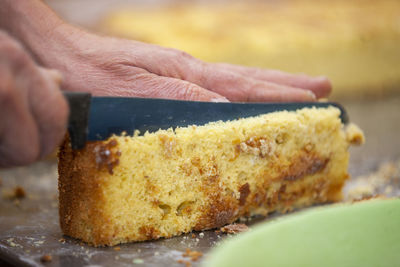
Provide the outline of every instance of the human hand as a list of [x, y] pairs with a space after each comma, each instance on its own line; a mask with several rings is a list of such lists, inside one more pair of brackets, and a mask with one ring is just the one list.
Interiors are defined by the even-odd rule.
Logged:
[[61, 77], [58, 72], [38, 67], [30, 57], [24, 50], [20, 44], [15, 41], [4, 32], [0, 31], [0, 167], [8, 167], [26, 164], [30, 163], [44, 156], [53, 151], [65, 134], [68, 111], [68, 107], [66, 102], [59, 89], [59, 85], [61, 81]]
[[29, 50], [42, 65], [62, 71], [64, 78], [63, 89], [74, 91], [87, 91], [97, 95], [111, 95], [166, 98], [207, 101], [248, 101], [255, 102], [278, 101], [314, 101], [319, 98], [328, 96], [331, 89], [330, 82], [324, 77], [314, 78], [303, 75], [296, 75], [275, 71], [221, 64], [206, 63], [192, 57], [185, 53], [180, 51], [134, 41], [97, 36], [83, 31], [63, 22], [55, 13], [40, 0], [20, 1], [5, 0], [0, 2], [0, 26], [6, 29], [24, 43]]
[[57, 54], [48, 49], [43, 60], [45, 65], [60, 70], [64, 77], [63, 89], [74, 91], [88, 91], [95, 95], [107, 95], [162, 98], [207, 101], [275, 102], [294, 101], [314, 101], [318, 98], [327, 97], [331, 90], [330, 81], [323, 77], [314, 78], [304, 75], [297, 75], [271, 70], [267, 70], [216, 63], [205, 63], [181, 51], [135, 41], [99, 36], [88, 33], [69, 26], [63, 26], [67, 29], [62, 35], [63, 41], [58, 43], [55, 35]]

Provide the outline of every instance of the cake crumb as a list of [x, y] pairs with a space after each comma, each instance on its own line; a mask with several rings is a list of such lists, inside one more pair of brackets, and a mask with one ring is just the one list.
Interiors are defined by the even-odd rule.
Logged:
[[24, 189], [20, 186], [16, 186], [12, 191], [8, 191], [2, 194], [4, 199], [14, 200], [17, 202], [14, 204], [18, 205], [19, 204], [18, 201], [26, 197], [26, 193]]
[[234, 234], [248, 231], [249, 229], [247, 225], [243, 224], [231, 224], [220, 228], [221, 232], [227, 233], [230, 234]]
[[52, 256], [48, 254], [46, 254], [44, 255], [40, 258], [40, 261], [43, 263], [51, 262], [52, 260]]
[[35, 247], [37, 247], [43, 244], [44, 242], [44, 240], [37, 240], [39, 241], [34, 241], [33, 243]]
[[188, 261], [180, 259], [181, 260], [177, 260], [177, 262], [181, 264], [185, 264], [186, 267], [191, 267], [192, 265], [190, 261]]
[[192, 260], [190, 261], [197, 261], [202, 255], [203, 257], [203, 253], [198, 251], [192, 251], [191, 249], [187, 248], [185, 253], [181, 255], [184, 257], [188, 257]]
[[359, 146], [365, 143], [365, 139], [364, 135], [361, 130], [358, 126], [352, 123], [349, 123], [346, 127], [345, 131], [347, 140], [350, 144]]
[[58, 241], [61, 243], [65, 243], [66, 241], [64, 238], [60, 238]]
[[118, 246], [113, 248], [115, 251], [120, 251], [122, 249]]
[[202, 231], [200, 234], [199, 232], [199, 237], [202, 238], [204, 237], [204, 233]]
[[14, 238], [10, 238], [8, 239], [7, 240], [8, 244], [12, 247], [18, 247], [22, 248], [22, 246], [14, 242]]
[[374, 195], [372, 196], [365, 196], [361, 198], [359, 198], [352, 200], [352, 203], [360, 202], [365, 201], [367, 201], [375, 199], [386, 199], [387, 197], [383, 195]]
[[14, 190], [14, 192], [15, 198], [20, 199], [24, 198], [26, 197], [26, 193], [24, 189], [20, 186], [17, 186]]
[[363, 200], [377, 196], [382, 195], [389, 197], [395, 197], [399, 195], [397, 188], [400, 183], [400, 159], [395, 161], [384, 162], [378, 167], [376, 171], [371, 173], [367, 175], [360, 176], [352, 179], [352, 184], [345, 189], [346, 201]]
[[196, 238], [196, 236], [193, 232], [191, 236], [192, 238]]

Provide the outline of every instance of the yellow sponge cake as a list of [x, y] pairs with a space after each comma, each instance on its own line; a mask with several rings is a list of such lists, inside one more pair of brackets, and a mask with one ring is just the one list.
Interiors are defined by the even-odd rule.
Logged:
[[83, 150], [72, 150], [67, 139], [59, 151], [59, 187], [61, 228], [65, 234], [96, 246], [169, 237], [192, 231], [219, 227], [233, 222], [242, 216], [265, 215], [274, 211], [283, 212], [317, 203], [332, 202], [342, 199], [342, 188], [348, 176], [347, 168], [349, 155], [348, 148], [350, 143], [363, 143], [363, 133], [354, 125], [344, 126], [339, 118], [340, 112], [337, 108], [306, 108], [293, 112], [278, 112], [226, 122], [214, 122], [201, 126], [193, 126], [147, 133], [141, 136], [137, 133], [133, 136], [113, 136], [104, 141], [89, 142]]

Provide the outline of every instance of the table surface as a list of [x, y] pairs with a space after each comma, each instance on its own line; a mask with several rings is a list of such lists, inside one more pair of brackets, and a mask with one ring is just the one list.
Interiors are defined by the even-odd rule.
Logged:
[[[190, 234], [169, 239], [121, 245], [119, 251], [109, 248], [92, 248], [73, 239], [63, 236], [59, 227], [57, 201], [57, 168], [55, 160], [49, 160], [26, 167], [4, 170], [0, 170], [0, 175], [2, 182], [1, 189], [3, 196], [0, 200], [0, 258], [21, 266], [41, 266], [40, 257], [46, 254], [52, 255], [52, 261], [45, 264], [45, 266], [129, 266], [133, 264], [152, 266], [168, 265], [173, 266], [184, 266], [176, 261], [185, 258], [181, 257], [187, 248], [206, 253], [216, 244], [224, 239], [226, 235], [210, 231], [205, 231], [203, 236], [196, 232], [194, 237]], [[356, 122], [366, 133], [367, 142], [362, 148], [354, 148], [351, 152], [350, 173], [354, 176], [366, 174], [376, 169], [381, 163], [400, 158], [400, 140], [398, 136], [400, 129], [400, 96], [367, 102], [344, 102], [352, 121]], [[6, 198], [7, 192], [19, 185], [25, 189], [27, 196], [18, 202]], [[268, 218], [258, 218], [250, 222], [250, 225], [272, 219]], [[351, 187], [354, 180], [350, 180], [347, 186]], [[193, 266], [197, 266], [200, 262], [194, 262]], [[61, 242], [62, 237], [66, 242]]]

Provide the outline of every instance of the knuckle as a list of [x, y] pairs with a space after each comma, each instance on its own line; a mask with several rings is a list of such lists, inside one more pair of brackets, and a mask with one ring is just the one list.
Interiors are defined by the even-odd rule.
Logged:
[[3, 105], [9, 103], [10, 103], [13, 98], [14, 92], [12, 81], [11, 81], [8, 79], [4, 79], [1, 77], [0, 76], [1, 81], [0, 82], [0, 101], [1, 105]]
[[0, 44], [0, 57], [1, 61], [8, 65], [12, 70], [18, 70], [24, 68], [27, 63], [29, 58], [27, 54], [18, 43], [11, 41]]
[[193, 81], [203, 86], [206, 86], [207, 84], [208, 76], [208, 72], [210, 68], [210, 67], [209, 63], [204, 62], [200, 60], [196, 60], [194, 67], [191, 72], [188, 72], [191, 74], [190, 81]]
[[165, 66], [172, 66], [172, 68], [169, 68], [167, 76], [173, 77], [188, 81], [194, 82], [198, 80], [202, 75], [202, 68], [204, 64], [199, 60], [191, 55], [183, 51], [174, 49], [173, 52], [173, 56], [170, 58], [166, 58]]
[[173, 49], [175, 55], [178, 59], [183, 60], [194, 60], [195, 58], [193, 56], [186, 52], [181, 50], [175, 49]]
[[196, 85], [189, 83], [185, 83], [182, 85], [182, 89], [178, 91], [179, 96], [183, 98], [183, 99], [192, 100], [198, 100], [201, 96], [201, 90]]
[[9, 52], [10, 50], [13, 51], [21, 50], [22, 48], [17, 41], [13, 39], [6, 34], [0, 34], [0, 50], [3, 51]]

